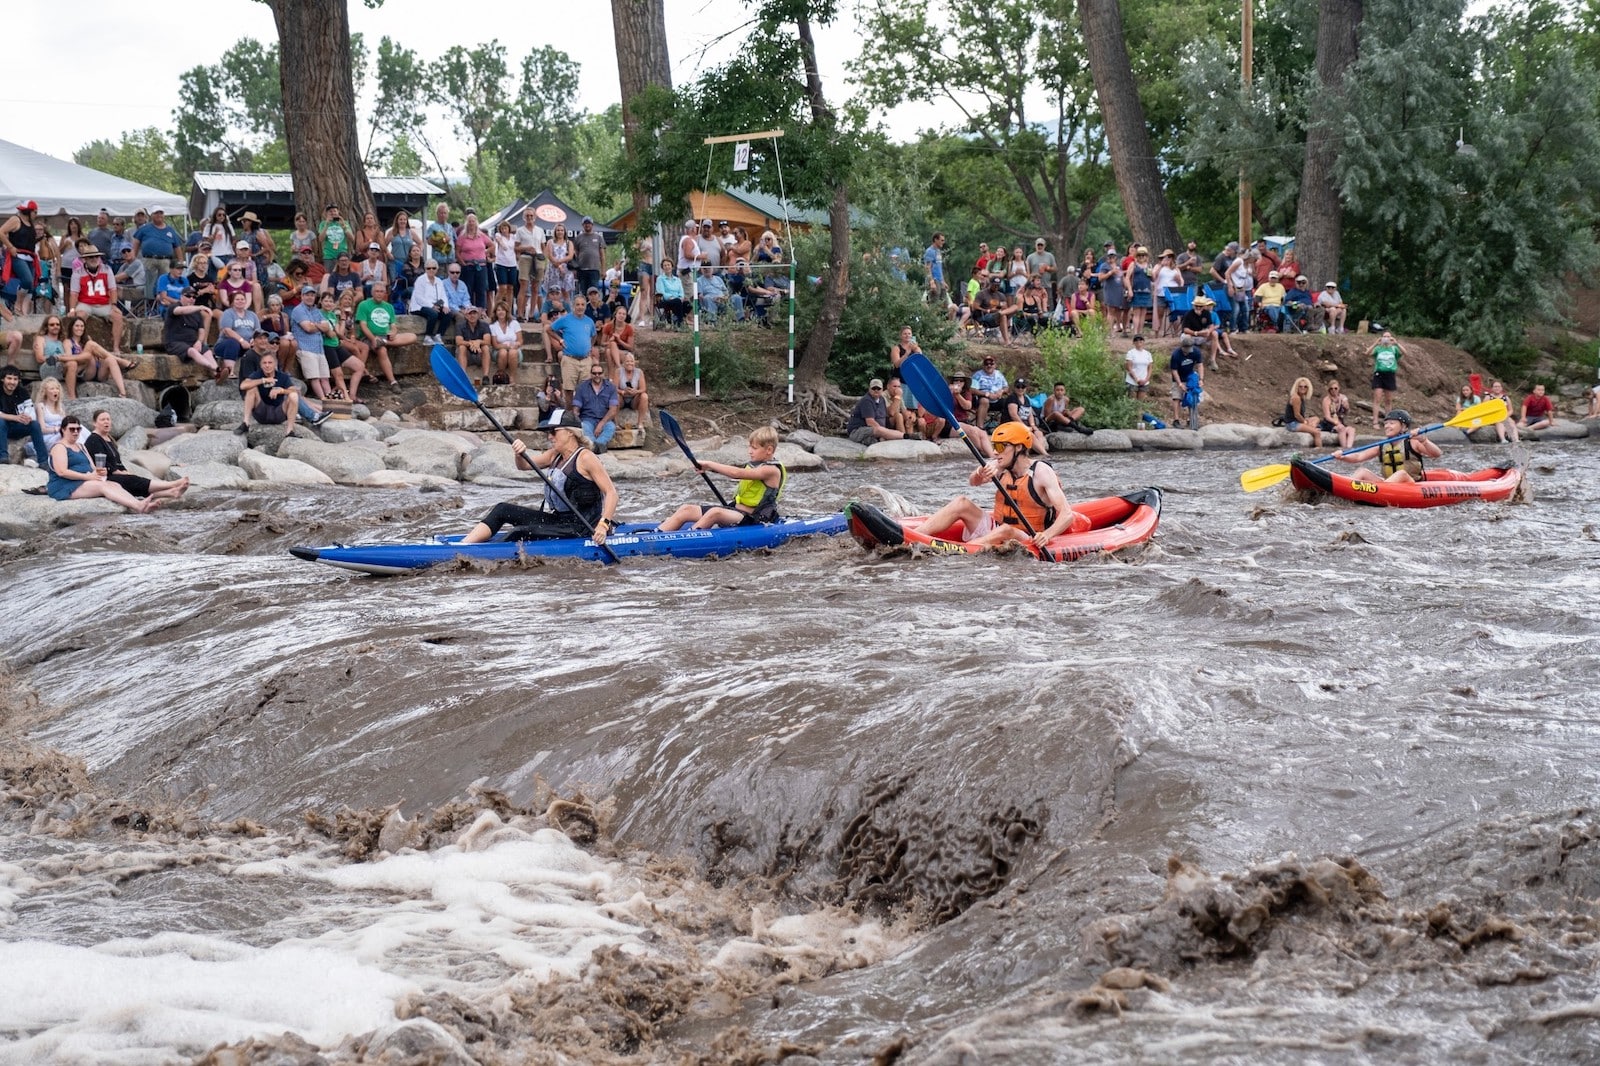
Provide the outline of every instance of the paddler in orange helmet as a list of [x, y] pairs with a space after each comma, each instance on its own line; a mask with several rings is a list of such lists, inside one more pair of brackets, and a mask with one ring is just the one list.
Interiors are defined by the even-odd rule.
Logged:
[[[1034, 435], [1028, 427], [1015, 421], [1001, 424], [990, 437], [997, 455], [975, 471], [968, 481], [976, 487], [993, 481], [997, 486], [993, 511], [986, 511], [967, 495], [958, 496], [929, 518], [920, 529], [933, 537], [943, 537], [959, 523], [961, 542], [993, 547], [1013, 541], [1029, 541], [1040, 547], [1070, 529], [1076, 516], [1068, 503], [1056, 473], [1048, 463], [1029, 454]], [[1023, 518], [1035, 532], [1031, 537], [1023, 523]], [[1017, 505], [1015, 509], [1006, 501], [1005, 494]]]

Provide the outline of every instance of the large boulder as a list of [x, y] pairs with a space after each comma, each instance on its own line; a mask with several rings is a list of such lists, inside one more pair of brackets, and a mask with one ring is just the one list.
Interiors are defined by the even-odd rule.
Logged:
[[245, 489], [249, 487], [250, 476], [238, 466], [218, 461], [203, 461], [191, 464], [181, 464], [174, 462], [169, 471], [169, 477], [174, 479], [185, 477], [190, 478], [190, 490]]
[[48, 479], [46, 471], [36, 467], [6, 464], [0, 464], [0, 494], [20, 493], [25, 489], [46, 485]]
[[143, 426], [135, 426], [118, 439], [118, 451], [125, 454], [143, 450], [149, 445], [149, 435]]
[[672, 464], [670, 459], [649, 454], [637, 454], [630, 456], [613, 452], [608, 452], [600, 459], [614, 481], [655, 480], [667, 475]]
[[67, 414], [77, 415], [83, 424], [89, 425], [96, 410], [104, 409], [112, 415], [112, 435], [119, 438], [135, 427], [154, 427], [157, 412], [134, 399], [126, 399], [119, 397], [103, 398], [86, 398], [64, 401], [63, 407]]
[[826, 439], [819, 434], [808, 430], [801, 429], [790, 432], [785, 439], [787, 443], [796, 445], [808, 451], [814, 450], [817, 444]]
[[379, 427], [382, 423], [372, 422], [365, 422], [353, 419], [334, 419], [330, 418], [311, 430], [321, 439], [327, 443], [336, 444], [367, 440], [375, 441], [382, 440], [384, 436]]
[[252, 480], [268, 482], [281, 485], [330, 485], [334, 482], [327, 474], [299, 460], [278, 458], [259, 451], [250, 450], [240, 454], [238, 465]]
[[238, 425], [244, 419], [244, 403], [242, 399], [235, 398], [228, 400], [218, 400], [200, 404], [194, 409], [190, 420], [203, 427], [214, 428], [230, 427]]
[[826, 460], [838, 460], [853, 461], [861, 459], [866, 455], [867, 447], [847, 438], [821, 437], [812, 445], [811, 452], [814, 456]]
[[458, 479], [465, 465], [464, 452], [442, 434], [415, 434], [391, 439], [383, 458], [384, 464], [387, 468], [451, 479]]
[[941, 456], [945, 458], [964, 459], [973, 459], [972, 452], [968, 445], [957, 437], [949, 437], [938, 442]]
[[193, 403], [196, 408], [216, 402], [242, 402], [242, 395], [237, 383], [232, 380], [220, 384], [208, 379], [200, 384], [194, 391]]
[[1470, 441], [1468, 433], [1461, 429], [1454, 427], [1444, 426], [1422, 436], [1443, 447], [1465, 445]]
[[165, 453], [174, 464], [194, 464], [208, 462], [232, 463], [245, 448], [247, 443], [245, 437], [232, 432], [212, 430], [193, 434], [183, 434], [157, 447], [157, 451]]
[[868, 460], [922, 461], [940, 459], [943, 455], [937, 442], [921, 440], [902, 440], [879, 441], [867, 447], [863, 457]]
[[365, 448], [347, 445], [338, 445], [292, 437], [284, 440], [279, 449], [279, 457], [298, 460], [318, 469], [338, 484], [357, 485], [369, 474], [385, 468], [385, 457]]
[[492, 441], [486, 443], [469, 458], [464, 475], [466, 479], [474, 482], [487, 478], [497, 481], [534, 476], [514, 466], [512, 448], [505, 443]]
[[151, 472], [152, 476], [165, 480], [171, 465], [171, 458], [166, 453], [154, 450], [140, 450], [132, 452], [122, 452], [124, 461], [130, 467], [138, 467]]
[[496, 444], [509, 448], [499, 436], [488, 442], [468, 433], [439, 431], [414, 427], [402, 427], [384, 439], [391, 446], [414, 440], [426, 440], [453, 447], [462, 455], [475, 452], [488, 444]]
[[[778, 444], [775, 454], [775, 459], [784, 465], [791, 472], [798, 472], [826, 469], [825, 457], [806, 450], [800, 445], [786, 442]], [[743, 461], [748, 461], [748, 451]]]
[[1205, 447], [1209, 449], [1282, 448], [1308, 444], [1306, 434], [1291, 434], [1278, 427], [1228, 423], [1205, 424], [1199, 431]]
[[413, 488], [425, 491], [447, 491], [459, 489], [459, 483], [453, 479], [436, 477], [431, 475], [402, 470], [386, 469], [375, 471], [362, 479], [360, 484], [365, 487], [400, 489], [405, 488]]
[[1196, 431], [1181, 429], [1165, 429], [1161, 430], [1137, 431], [1127, 434], [1134, 450], [1198, 450], [1204, 447], [1201, 434]]
[[53, 529], [69, 525], [86, 518], [124, 513], [121, 507], [101, 499], [57, 501], [47, 496], [28, 495], [17, 492], [0, 493], [0, 539], [22, 539]]
[[[440, 424], [449, 429], [458, 429], [473, 432], [492, 432], [494, 428], [476, 407], [470, 408], [446, 410], [440, 414]], [[507, 429], [513, 428], [518, 424], [519, 410], [513, 407], [489, 409], [501, 426]]]
[[1523, 436], [1530, 439], [1542, 441], [1551, 440], [1567, 440], [1584, 439], [1589, 436], [1589, 428], [1585, 422], [1577, 421], [1556, 420], [1550, 427], [1538, 430], [1522, 430]]
[[1132, 451], [1134, 446], [1127, 431], [1102, 429], [1086, 435], [1075, 432], [1059, 432], [1047, 434], [1046, 440], [1051, 452], [1089, 452]]

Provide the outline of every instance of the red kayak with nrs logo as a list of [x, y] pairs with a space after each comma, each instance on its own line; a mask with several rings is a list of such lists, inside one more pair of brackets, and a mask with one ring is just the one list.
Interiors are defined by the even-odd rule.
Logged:
[[1356, 503], [1372, 506], [1419, 508], [1442, 506], [1474, 501], [1497, 502], [1511, 498], [1522, 481], [1522, 469], [1515, 465], [1488, 468], [1468, 473], [1439, 468], [1424, 470], [1424, 480], [1416, 482], [1397, 482], [1358, 480], [1297, 457], [1291, 461], [1291, 480], [1296, 489], [1327, 494]]
[[[1042, 552], [1030, 543], [1018, 546], [1058, 562], [1115, 552], [1147, 542], [1157, 530], [1161, 509], [1161, 492], [1153, 486], [1118, 496], [1072, 502], [1072, 510], [1087, 519], [1088, 527], [1053, 538]], [[980, 553], [991, 549], [959, 541], [959, 528], [955, 538], [927, 536], [920, 528], [928, 516], [895, 518], [868, 504], [854, 501], [846, 506], [845, 513], [852, 536], [866, 549], [908, 546], [941, 553]]]

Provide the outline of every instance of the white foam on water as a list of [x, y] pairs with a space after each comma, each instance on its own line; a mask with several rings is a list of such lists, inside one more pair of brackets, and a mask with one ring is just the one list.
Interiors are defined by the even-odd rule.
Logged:
[[157, 937], [82, 947], [27, 941], [0, 944], [0, 1033], [32, 1034], [0, 1049], [0, 1063], [89, 1062], [130, 1063], [196, 1055], [222, 1042], [292, 1031], [321, 1046], [334, 1043], [346, 1034], [366, 1032], [393, 1019], [395, 1001], [416, 989], [416, 984], [335, 952], [286, 943], [259, 950], [205, 937]]
[[[555, 829], [524, 830], [485, 813], [451, 845], [428, 852], [405, 851], [366, 863], [346, 863], [326, 847], [263, 857], [261, 841], [239, 842], [238, 861], [226, 870], [244, 897], [319, 881], [332, 891], [303, 893], [305, 906], [230, 936], [159, 932], [83, 946], [28, 940], [0, 943], [0, 1038], [9, 1033], [20, 1041], [0, 1049], [0, 1063], [162, 1061], [203, 1052], [219, 1043], [293, 1032], [322, 1048], [396, 1021], [395, 1004], [412, 993], [436, 990], [489, 994], [511, 983], [578, 975], [597, 947], [634, 944], [638, 927], [613, 917], [638, 891], [622, 868], [587, 855]], [[15, 865], [0, 869], [9, 909], [22, 897], [38, 907], [58, 891], [116, 875], [121, 863], [116, 852], [82, 855], [78, 874], [51, 881]], [[143, 862], [142, 852], [129, 852], [123, 858]]]

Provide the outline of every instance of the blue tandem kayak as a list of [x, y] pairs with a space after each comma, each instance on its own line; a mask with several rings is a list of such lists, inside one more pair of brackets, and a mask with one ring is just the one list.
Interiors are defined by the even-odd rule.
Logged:
[[[462, 545], [460, 535], [438, 536], [426, 541], [401, 544], [357, 544], [291, 548], [294, 557], [373, 575], [397, 575], [464, 558], [493, 562], [529, 557], [564, 558], [608, 562], [605, 552], [588, 538], [513, 540], [502, 535], [484, 543]], [[775, 547], [797, 537], [841, 534], [848, 525], [843, 512], [804, 518], [788, 518], [769, 524], [701, 530], [685, 529], [673, 532], [657, 532], [649, 522], [619, 525], [605, 543], [619, 558], [664, 555], [685, 558], [702, 558]]]

